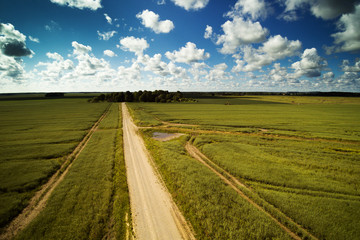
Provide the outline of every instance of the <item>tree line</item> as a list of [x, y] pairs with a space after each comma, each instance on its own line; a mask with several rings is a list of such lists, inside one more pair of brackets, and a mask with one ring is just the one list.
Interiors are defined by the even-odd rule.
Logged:
[[106, 101], [109, 102], [157, 102], [161, 103], [178, 102], [194, 102], [197, 100], [186, 98], [184, 98], [183, 94], [179, 91], [175, 92], [171, 92], [162, 90], [148, 91], [140, 91], [132, 92], [128, 91], [124, 92], [118, 92], [103, 94], [99, 95], [88, 100], [93, 103]]

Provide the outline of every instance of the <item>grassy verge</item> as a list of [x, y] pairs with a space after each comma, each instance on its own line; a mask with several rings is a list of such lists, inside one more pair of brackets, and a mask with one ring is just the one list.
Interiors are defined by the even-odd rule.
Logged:
[[60, 184], [59, 184], [50, 197], [45, 208], [17, 237], [17, 239], [98, 239], [115, 236], [120, 239], [126, 234], [126, 230], [125, 215], [129, 208], [127, 190], [126, 177], [123, 173], [124, 168], [124, 163], [122, 155], [122, 144], [118, 142], [122, 134], [118, 127], [119, 119], [118, 104], [113, 104], [107, 117], [101, 125], [99, 130], [94, 133], [87, 145], [79, 156], [73, 163], [68, 173]]
[[194, 229], [197, 239], [289, 239], [290, 237], [277, 225], [262, 212], [257, 209], [241, 197], [208, 169], [186, 154], [184, 147], [187, 138], [186, 136], [167, 142], [158, 142], [150, 138], [152, 131], [145, 131], [145, 142], [152, 155], [167, 186], [175, 201], [186, 218], [190, 222]]

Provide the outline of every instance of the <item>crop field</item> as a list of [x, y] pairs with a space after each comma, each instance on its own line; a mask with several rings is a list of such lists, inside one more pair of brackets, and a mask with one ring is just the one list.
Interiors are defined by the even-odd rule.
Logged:
[[87, 145], [73, 164], [64, 179], [54, 191], [44, 209], [36, 219], [30, 223], [28, 227], [17, 236], [17, 239], [100, 239], [106, 237], [111, 238], [124, 239], [126, 234], [126, 216], [129, 212], [129, 208], [126, 179], [122, 150], [121, 116], [118, 111], [119, 105], [113, 103], [107, 116], [100, 124], [98, 129], [93, 135]]
[[0, 101], [0, 180], [0, 226], [2, 227], [6, 224], [24, 208], [37, 189], [59, 168], [66, 158], [74, 149], [79, 143], [94, 123], [103, 113], [109, 104], [104, 104], [90, 105], [83, 99], [52, 99], [50, 100], [30, 100]]
[[[155, 161], [175, 201], [193, 227], [198, 239], [259, 239], [272, 238], [285, 239], [289, 237], [269, 215], [285, 226], [300, 238], [337, 239], [359, 239], [360, 233], [360, 98], [312, 97], [269, 96], [247, 97], [199, 99], [199, 103], [176, 104], [129, 103], [134, 117], [145, 126], [155, 126], [151, 129], [143, 129], [143, 135]], [[164, 143], [152, 139], [153, 132], [179, 132], [187, 135]], [[217, 175], [215, 170], [227, 179], [234, 179], [242, 184], [236, 187], [265, 211], [261, 211], [239, 194]], [[201, 151], [207, 158], [207, 162], [215, 171], [191, 157], [185, 146], [189, 143]]]

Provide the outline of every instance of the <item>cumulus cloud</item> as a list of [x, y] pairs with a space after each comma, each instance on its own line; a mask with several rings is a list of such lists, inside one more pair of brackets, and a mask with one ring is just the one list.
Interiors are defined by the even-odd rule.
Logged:
[[105, 55], [109, 57], [113, 57], [117, 55], [112, 51], [110, 50], [105, 50], [104, 52], [104, 56]]
[[8, 23], [6, 24], [0, 23], [0, 69], [1, 73], [0, 74], [0, 78], [8, 77], [15, 81], [19, 81], [23, 75], [24, 71], [21, 57], [29, 56], [30, 58], [35, 53], [28, 48], [27, 47], [25, 42], [26, 40], [26, 36], [17, 30], [15, 28], [12, 24]]
[[87, 8], [91, 10], [97, 10], [98, 8], [102, 8], [101, 4], [101, 0], [49, 0], [53, 3], [59, 4], [59, 5], [82, 9]]
[[16, 57], [31, 56], [33, 53], [30, 49], [26, 47], [26, 42], [25, 44], [26, 36], [15, 29], [13, 25], [9, 23], [7, 24], [0, 23], [0, 47], [2, 54], [3, 54], [10, 57]]
[[168, 59], [174, 62], [186, 63], [189, 64], [193, 62], [196, 62], [208, 59], [211, 55], [209, 53], [205, 53], [205, 49], [197, 49], [196, 44], [192, 43], [193, 42], [188, 42], [185, 47], [180, 47], [179, 51], [167, 52], [165, 54]]
[[75, 41], [72, 42], [72, 47], [74, 48], [73, 53], [75, 55], [80, 55], [87, 54], [92, 51], [92, 50], [91, 46], [87, 46], [79, 43]]
[[359, 32], [360, 26], [360, 4], [358, 4], [354, 13], [342, 15], [337, 24], [337, 26], [340, 31], [340, 32], [331, 35], [334, 39], [334, 43], [338, 45], [335, 47], [335, 51], [338, 52], [352, 51], [356, 51], [360, 50], [360, 30]]
[[112, 24], [112, 19], [111, 16], [110, 18], [108, 14], [104, 13], [105, 18], [109, 24]]
[[316, 77], [321, 76], [321, 71], [326, 65], [327, 67], [327, 62], [321, 57], [318, 54], [316, 48], [313, 48], [309, 49], [305, 49], [301, 57], [301, 60], [293, 63], [291, 66], [295, 71], [293, 75], [297, 78], [303, 76], [312, 77]]
[[258, 19], [260, 17], [266, 17], [267, 12], [266, 5], [264, 0], [238, 0], [231, 11], [226, 14], [228, 16], [232, 17], [232, 18], [240, 16], [244, 17], [249, 16], [254, 20]]
[[143, 12], [137, 14], [136, 16], [139, 20], [140, 18], [142, 23], [145, 27], [152, 29], [155, 33], [159, 34], [160, 33], [169, 33], [173, 28], [174, 30], [174, 25], [172, 21], [168, 20], [159, 21], [160, 18], [159, 15], [153, 12], [146, 9], [147, 10], [143, 10]]
[[34, 67], [45, 67], [45, 70], [39, 71], [39, 75], [41, 76], [43, 80], [56, 82], [57, 81], [65, 74], [70, 70], [74, 69], [74, 63], [70, 60], [69, 59], [65, 60], [64, 59], [61, 55], [55, 52], [53, 53], [48, 52], [47, 54], [46, 54], [48, 58], [54, 60], [53, 62], [40, 62]]
[[352, 13], [355, 9], [355, 4], [358, 0], [348, 0], [344, 1], [334, 0], [286, 0], [282, 2], [284, 2], [285, 6], [285, 10], [281, 17], [289, 21], [293, 20], [297, 20], [296, 10], [300, 9], [309, 8], [312, 14], [317, 17], [326, 20], [334, 19], [342, 14]]
[[293, 41], [279, 35], [271, 37], [265, 42], [257, 49], [255, 49], [250, 46], [246, 46], [242, 48], [243, 60], [236, 59], [236, 64], [231, 71], [235, 72], [260, 70], [264, 66], [268, 65], [277, 60], [282, 59], [293, 56], [297, 54], [301, 48], [301, 42], [298, 40]]
[[262, 42], [266, 39], [269, 31], [265, 28], [263, 28], [259, 22], [253, 22], [250, 20], [245, 20], [241, 17], [234, 17], [233, 21], [227, 20], [222, 26], [224, 34], [223, 35], [219, 35], [216, 44], [218, 45], [222, 44], [224, 46], [220, 50], [221, 53], [226, 54], [233, 54], [243, 45]]
[[132, 36], [128, 36], [120, 40], [121, 48], [122, 50], [127, 51], [133, 52], [137, 55], [142, 55], [144, 50], [148, 48], [149, 46], [149, 45], [145, 39], [141, 38], [136, 38]]
[[172, 0], [175, 4], [176, 5], [181, 7], [188, 11], [191, 10], [198, 10], [204, 8], [208, 4], [209, 0]]
[[62, 61], [64, 60], [62, 56], [59, 54], [55, 52], [53, 53], [48, 52], [47, 54], [46, 52], [47, 57], [54, 60], [58, 61]]
[[204, 38], [207, 39], [212, 38], [213, 34], [213, 30], [211, 26], [207, 25], [206, 26], [205, 32], [204, 34]]
[[341, 67], [342, 71], [347, 72], [360, 72], [360, 60], [357, 60], [354, 65], [355, 66], [350, 66], [350, 61], [348, 60], [343, 60]]
[[31, 36], [29, 36], [29, 40], [36, 43], [40, 43], [39, 39]]
[[160, 54], [156, 54], [152, 57], [148, 56], [150, 55], [139, 56], [137, 60], [137, 62], [138, 62], [144, 65], [144, 69], [145, 71], [149, 71], [157, 75], [159, 75], [163, 77], [172, 77], [173, 79], [177, 78], [178, 79], [187, 78], [186, 69], [183, 68], [175, 65], [173, 62], [167, 63], [166, 63], [160, 59], [162, 59], [162, 55]]
[[219, 81], [224, 80], [231, 79], [231, 75], [227, 72], [225, 71], [227, 68], [228, 67], [227, 64], [223, 63], [215, 65], [213, 67], [204, 78], [210, 81]]
[[97, 32], [97, 33], [99, 37], [100, 40], [104, 40], [106, 41], [110, 39], [112, 37], [118, 32], [116, 31], [112, 31], [100, 33], [102, 32], [98, 31]]

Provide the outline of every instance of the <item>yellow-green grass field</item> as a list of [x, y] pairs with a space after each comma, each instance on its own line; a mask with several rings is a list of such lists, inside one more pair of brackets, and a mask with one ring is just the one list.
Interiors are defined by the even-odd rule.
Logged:
[[27, 204], [29, 200], [40, 186], [47, 181], [52, 174], [59, 168], [66, 158], [80, 142], [92, 126], [104, 112], [109, 105], [108, 103], [100, 104], [88, 104], [85, 99], [49, 99], [47, 100], [22, 100], [8, 101], [4, 100], [0, 101], [0, 212], [0, 227], [3, 227], [21, 211]]
[[[248, 196], [295, 232], [302, 238], [308, 238], [308, 235], [298, 232], [296, 228], [290, 226], [282, 216], [284, 214], [319, 239], [359, 239], [360, 205], [360, 98], [268, 96], [247, 96], [247, 97], [200, 99], [198, 103], [178, 104], [129, 103], [133, 116], [144, 125], [154, 125], [155, 129], [144, 129], [143, 134], [149, 147], [171, 193], [186, 217], [191, 223], [199, 239], [256, 239], [275, 238], [282, 239], [288, 237], [263, 214], [242, 200], [211, 171], [190, 157], [183, 146], [191, 137], [193, 144], [205, 154], [212, 162], [235, 177], [246, 185], [251, 192], [245, 192]], [[189, 135], [167, 142], [158, 142], [150, 138], [154, 131], [183, 132]], [[197, 125], [193, 126], [185, 125], [161, 126], [161, 121]], [[251, 229], [248, 225], [257, 227], [251, 231], [258, 235], [249, 235], [246, 229]]]
[[63, 181], [56, 187], [48, 201], [43, 211], [30, 223], [28, 227], [17, 236], [16, 239], [101, 239], [105, 238], [114, 239], [125, 239], [126, 235], [128, 217], [130, 220], [129, 209], [129, 200], [127, 188], [125, 165], [123, 157], [121, 121], [121, 115], [118, 104], [113, 104], [111, 107], [107, 116], [100, 124], [98, 130], [95, 131], [90, 140], [79, 156], [73, 163]]

